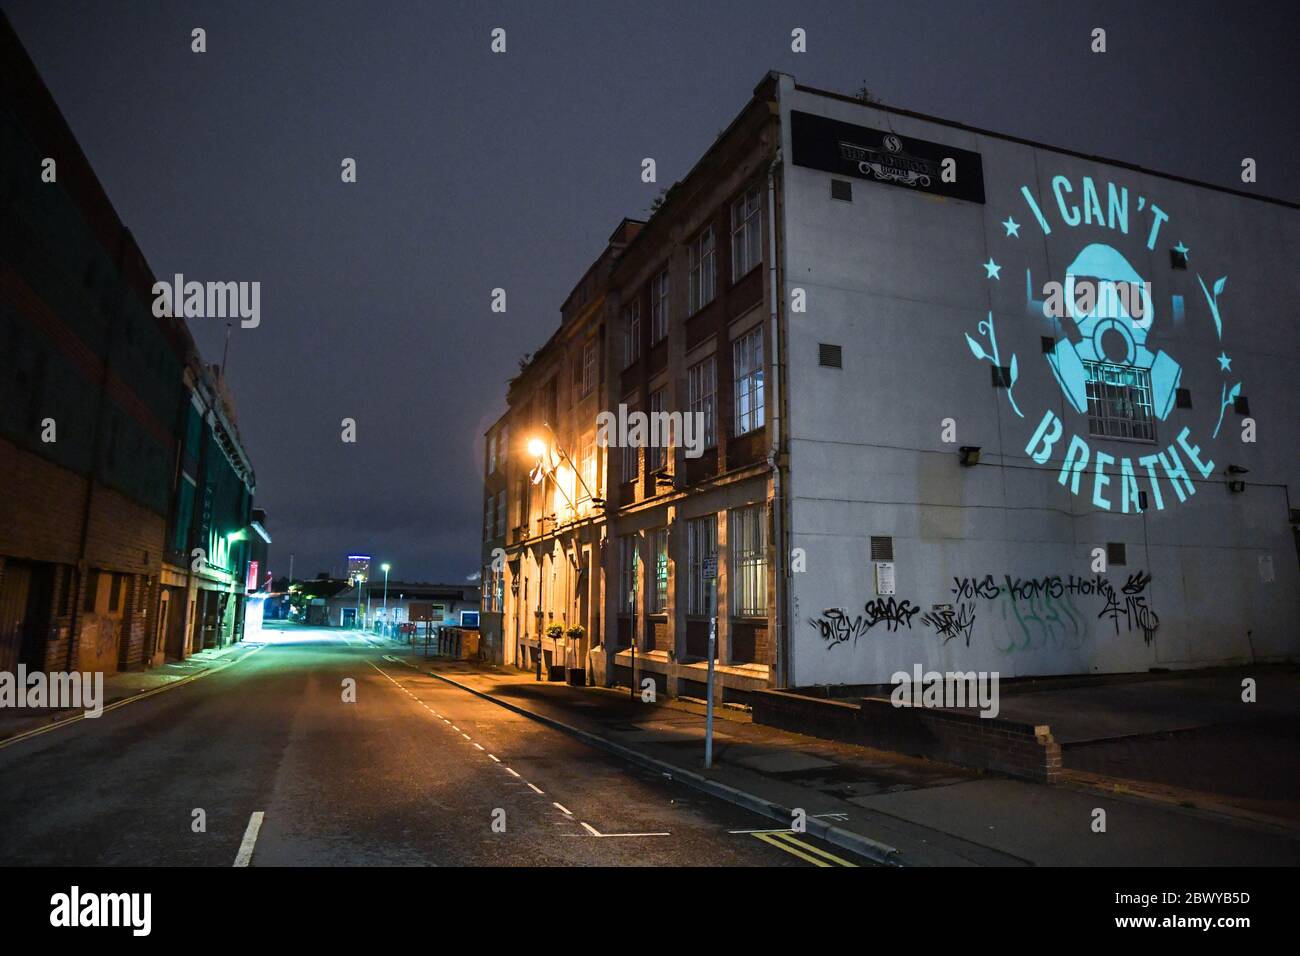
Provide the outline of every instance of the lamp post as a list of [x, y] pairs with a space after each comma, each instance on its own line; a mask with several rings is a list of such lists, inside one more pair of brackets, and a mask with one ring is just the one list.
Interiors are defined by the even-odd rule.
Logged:
[[389, 623], [387, 615], [387, 603], [388, 583], [390, 567], [389, 563], [385, 563], [380, 566], [384, 573], [385, 580], [384, 589], [384, 600], [383, 604], [384, 614], [384, 626], [385, 636], [388, 636], [389, 628]]

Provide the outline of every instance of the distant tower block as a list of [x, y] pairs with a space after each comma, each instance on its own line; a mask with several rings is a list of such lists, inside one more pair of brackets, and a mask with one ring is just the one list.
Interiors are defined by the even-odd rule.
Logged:
[[354, 584], [363, 583], [368, 581], [371, 561], [371, 556], [367, 555], [349, 554], [347, 560], [347, 579]]

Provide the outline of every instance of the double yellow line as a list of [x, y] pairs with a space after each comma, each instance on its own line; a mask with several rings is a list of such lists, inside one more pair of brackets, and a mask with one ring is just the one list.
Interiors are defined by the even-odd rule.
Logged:
[[817, 847], [799, 840], [791, 830], [774, 830], [772, 831], [755, 831], [750, 834], [758, 839], [819, 867], [839, 866], [844, 867], [857, 867], [857, 864], [850, 862]]

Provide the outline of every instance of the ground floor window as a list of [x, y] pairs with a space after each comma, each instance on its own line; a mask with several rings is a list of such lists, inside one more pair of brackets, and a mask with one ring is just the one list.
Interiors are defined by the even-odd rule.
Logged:
[[767, 617], [767, 542], [766, 509], [765, 504], [756, 504], [729, 511], [728, 534], [730, 545], [730, 584], [732, 615], [738, 617]]
[[709, 616], [717, 611], [713, 605], [715, 580], [711, 577], [706, 577], [706, 563], [711, 559], [716, 574], [717, 536], [717, 515], [709, 515], [687, 521], [688, 551], [688, 581], [687, 614], [698, 616]]

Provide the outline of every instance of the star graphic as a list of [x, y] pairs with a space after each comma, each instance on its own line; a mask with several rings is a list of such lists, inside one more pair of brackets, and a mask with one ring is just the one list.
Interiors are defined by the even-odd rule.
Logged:
[[1221, 353], [1217, 360], [1219, 362], [1222, 371], [1230, 371], [1230, 366], [1231, 360], [1222, 350]]
[[1001, 266], [995, 263], [990, 256], [989, 261], [983, 265], [986, 270], [986, 278], [1001, 280], [999, 274]]
[[1006, 236], [1009, 237], [1013, 236], [1018, 237], [1019, 224], [1014, 221], [1014, 219], [1009, 216], [1007, 220], [1002, 223], [1006, 230]]
[[1173, 249], [1185, 258], [1188, 256], [1189, 250], [1180, 239], [1179, 244]]

